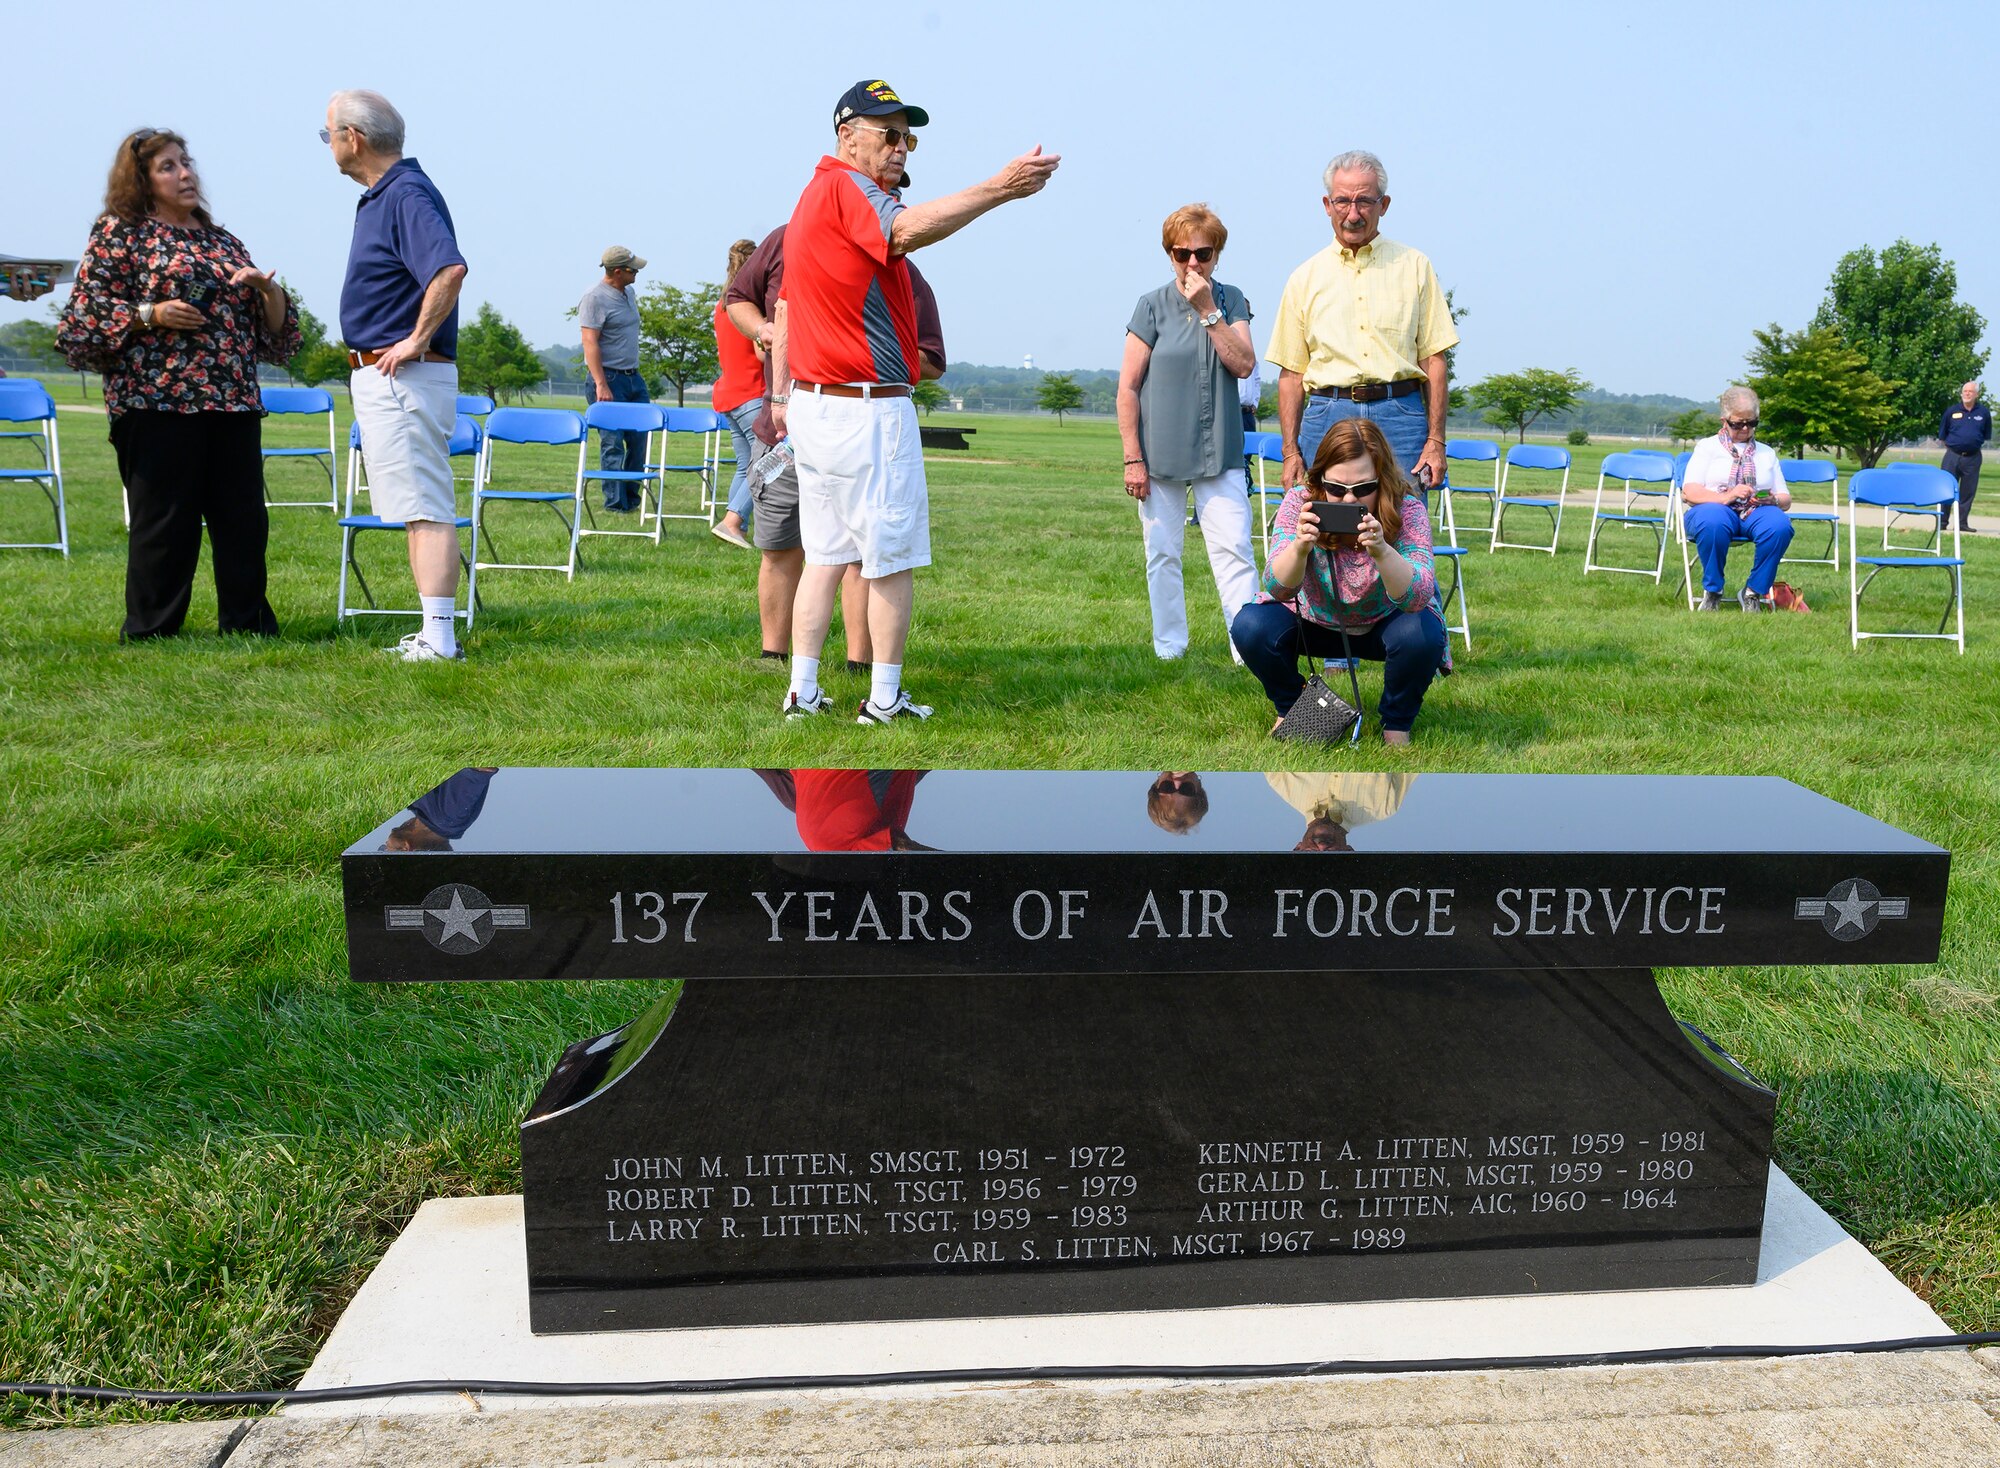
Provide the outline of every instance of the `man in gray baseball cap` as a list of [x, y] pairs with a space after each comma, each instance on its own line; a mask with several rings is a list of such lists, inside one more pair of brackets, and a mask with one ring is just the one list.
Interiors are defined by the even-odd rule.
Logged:
[[[623, 245], [608, 247], [601, 256], [602, 277], [582, 297], [578, 309], [588, 381], [586, 401], [647, 402], [651, 399], [639, 367], [640, 318], [634, 281], [647, 262]], [[637, 431], [599, 432], [600, 468], [607, 471], [638, 470], [645, 466], [646, 434]], [[602, 482], [605, 510], [630, 513], [639, 507], [638, 487], [631, 481], [606, 480]]]

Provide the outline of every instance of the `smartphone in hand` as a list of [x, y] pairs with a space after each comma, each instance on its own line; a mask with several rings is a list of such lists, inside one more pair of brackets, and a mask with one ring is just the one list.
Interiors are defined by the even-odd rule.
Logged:
[[1358, 502], [1349, 501], [1321, 500], [1312, 502], [1312, 510], [1320, 528], [1320, 538], [1323, 544], [1332, 535], [1358, 535], [1366, 508]]

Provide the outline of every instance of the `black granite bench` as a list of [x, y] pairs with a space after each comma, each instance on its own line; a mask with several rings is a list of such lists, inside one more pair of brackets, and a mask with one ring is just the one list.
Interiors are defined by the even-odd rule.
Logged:
[[1782, 780], [1720, 777], [1213, 775], [1177, 786], [1142, 773], [512, 769], [462, 772], [348, 850], [343, 860], [351, 970], [362, 981], [686, 978], [627, 1026], [567, 1051], [521, 1127], [532, 1321], [538, 1331], [1099, 1310], [1740, 1284], [1756, 1279], [1775, 1095], [1664, 1006], [1650, 967], [1933, 962], [1950, 860], [1943, 850]]
[[968, 436], [976, 433], [977, 429], [945, 426], [920, 425], [920, 442], [923, 449], [952, 450], [969, 450]]

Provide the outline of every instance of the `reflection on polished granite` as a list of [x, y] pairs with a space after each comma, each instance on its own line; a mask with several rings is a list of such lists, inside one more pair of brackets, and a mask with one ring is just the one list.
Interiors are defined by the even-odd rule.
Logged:
[[[1936, 846], [1780, 778], [1732, 776], [1205, 773], [1158, 798], [1161, 775], [1149, 772], [959, 771], [783, 771], [626, 768], [573, 769], [472, 767], [427, 793], [351, 847], [349, 855], [397, 850], [506, 854], [634, 853], [777, 854], [815, 850], [1202, 854], [1334, 850], [1421, 853], [1689, 853], [1720, 852], [1937, 854]], [[450, 834], [425, 847], [398, 838], [427, 807], [445, 815]], [[871, 798], [882, 817], [878, 830], [865, 816]]]

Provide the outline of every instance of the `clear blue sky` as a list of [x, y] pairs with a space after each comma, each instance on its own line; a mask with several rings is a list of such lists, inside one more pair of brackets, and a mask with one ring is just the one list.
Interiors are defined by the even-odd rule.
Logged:
[[[594, 277], [603, 246], [623, 242], [650, 259], [648, 274], [686, 285], [720, 276], [728, 243], [781, 223], [829, 140], [832, 103], [853, 80], [882, 76], [933, 115], [913, 162], [913, 199], [961, 188], [1037, 142], [1066, 160], [1050, 187], [924, 252], [954, 359], [1056, 368], [1114, 366], [1133, 300], [1166, 278], [1157, 221], [1181, 202], [1208, 200], [1232, 231], [1220, 273], [1268, 313], [1291, 267], [1328, 241], [1318, 173], [1332, 152], [1366, 146], [1386, 159], [1394, 202], [1384, 232], [1426, 251], [1466, 307], [1461, 377], [1532, 366], [1575, 367], [1602, 388], [1708, 396], [1738, 372], [1754, 326], [1804, 324], [1842, 252], [1903, 237], [1940, 244], [1958, 266], [1961, 297], [2000, 321], [2000, 217], [1993, 180], [1992, 94], [2000, 11], [1995, 4], [1433, 5], [677, 4], [629, 10], [541, 3], [248, 6], [228, 1], [194, 7], [95, 3], [11, 27], [7, 114], [17, 125], [0, 172], [0, 252], [75, 256], [87, 235], [115, 143], [130, 126], [168, 125], [188, 134], [216, 215], [333, 322], [355, 194], [315, 137], [331, 89], [367, 85], [389, 94], [409, 120], [409, 147], [449, 197], [471, 267], [466, 302], [492, 301], [540, 346], [577, 337], [564, 314]], [[41, 310], [0, 301], [0, 322]]]

